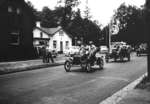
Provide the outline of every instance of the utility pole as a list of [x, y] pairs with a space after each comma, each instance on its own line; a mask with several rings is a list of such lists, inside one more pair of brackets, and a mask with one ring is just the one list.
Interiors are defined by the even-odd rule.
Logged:
[[108, 33], [109, 31], [108, 36], [108, 44], [109, 52], [111, 52], [111, 42], [112, 30], [112, 24], [114, 20], [114, 17], [111, 18], [113, 19], [111, 19], [109, 24], [108, 25], [109, 30]]
[[111, 34], [112, 36], [111, 31], [111, 24], [110, 22], [108, 26], [109, 28], [108, 38], [108, 42], [109, 54], [111, 51]]
[[146, 6], [145, 4], [146, 8], [146, 18], [145, 16], [146, 23], [146, 27], [147, 31], [146, 35], [148, 40], [147, 39], [148, 51], [147, 62], [147, 66], [148, 78], [150, 81], [150, 38], [149, 40], [148, 36], [150, 33], [149, 26], [150, 28], [150, 0], [146, 0]]

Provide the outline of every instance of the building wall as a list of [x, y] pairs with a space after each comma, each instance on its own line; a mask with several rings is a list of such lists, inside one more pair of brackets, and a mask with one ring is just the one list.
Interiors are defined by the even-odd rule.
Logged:
[[[50, 46], [52, 50], [61, 51], [60, 47], [61, 48], [60, 42], [64, 43], [63, 44], [63, 50], [64, 52], [67, 48], [66, 45], [66, 41], [70, 42], [68, 43], [68, 47], [71, 47], [72, 45], [72, 40], [70, 36], [68, 36], [64, 31], [63, 34], [60, 34], [58, 31], [56, 34], [55, 32], [55, 36], [54, 34], [50, 39], [49, 46]], [[54, 46], [54, 41], [56, 41], [56, 49]]]
[[47, 41], [47, 44], [50, 38], [49, 35], [44, 32], [43, 32], [40, 30], [36, 28], [33, 30], [33, 39], [34, 37], [33, 43], [35, 46], [40, 44], [40, 41], [42, 41], [46, 43]]
[[[47, 34], [43, 32], [36, 28], [35, 30], [34, 28], [33, 35], [34, 38], [49, 38], [48, 34]], [[40, 33], [41, 35], [41, 31], [43, 35], [42, 37], [41, 37]]]
[[[1, 50], [0, 53], [0, 61], [11, 60], [16, 60], [25, 59], [29, 58], [34, 57], [35, 53], [34, 54], [33, 43], [33, 34], [32, 34], [34, 23], [32, 16], [33, 18], [33, 16], [29, 10], [25, 5], [24, 0], [20, 0], [20, 1], [15, 0], [10, 3], [12, 3], [11, 5], [8, 1], [10, 0], [5, 0], [0, 6], [0, 42], [0, 46]], [[19, 28], [19, 34], [18, 39], [19, 39], [18, 43], [20, 44], [11, 44], [13, 43], [9, 40], [14, 40], [10, 37], [13, 37], [10, 34], [14, 28]], [[11, 6], [12, 6], [13, 3], [13, 7], [15, 7], [16, 9], [11, 14], [8, 10], [8, 7]], [[17, 15], [16, 16], [17, 10], [18, 7], [21, 10], [19, 15]], [[16, 18], [12, 18], [12, 16], [14, 17]], [[17, 18], [15, 17], [17, 16]]]

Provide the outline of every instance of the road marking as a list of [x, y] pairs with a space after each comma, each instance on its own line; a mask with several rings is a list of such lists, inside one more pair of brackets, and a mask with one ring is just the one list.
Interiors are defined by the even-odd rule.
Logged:
[[133, 90], [135, 86], [139, 83], [140, 83], [141, 80], [146, 76], [147, 76], [147, 73], [144, 74], [136, 80], [129, 84], [127, 86], [115, 93], [111, 96], [99, 103], [100, 104], [116, 104], [120, 102], [129, 92], [129, 91]]

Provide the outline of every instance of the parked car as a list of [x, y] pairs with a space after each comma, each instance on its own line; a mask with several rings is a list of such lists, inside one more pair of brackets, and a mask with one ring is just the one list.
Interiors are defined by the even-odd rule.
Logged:
[[107, 46], [100, 46], [100, 53], [108, 53], [108, 49]]
[[78, 53], [80, 48], [78, 47], [80, 46], [71, 46], [73, 47], [69, 47], [65, 52], [64, 50], [65, 56], [75, 55], [73, 54]]

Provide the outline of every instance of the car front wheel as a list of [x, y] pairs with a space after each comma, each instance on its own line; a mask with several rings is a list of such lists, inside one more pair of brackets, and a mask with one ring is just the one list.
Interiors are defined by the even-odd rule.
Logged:
[[66, 71], [66, 72], [70, 72], [71, 66], [71, 62], [70, 61], [66, 61], [64, 65], [64, 67]]

